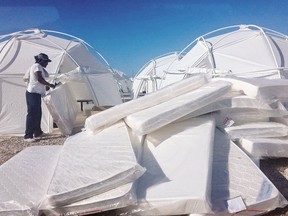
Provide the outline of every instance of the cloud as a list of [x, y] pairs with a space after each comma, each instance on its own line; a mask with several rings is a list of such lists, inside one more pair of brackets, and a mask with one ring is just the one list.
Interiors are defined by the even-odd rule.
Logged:
[[5, 34], [10, 33], [14, 31], [19, 31], [28, 29], [32, 28], [36, 28], [41, 26], [45, 24], [53, 22], [59, 19], [59, 15], [58, 10], [54, 7], [50, 7], [43, 6], [39, 7], [0, 7], [0, 23], [3, 23], [0, 27], [0, 32], [1, 34]]

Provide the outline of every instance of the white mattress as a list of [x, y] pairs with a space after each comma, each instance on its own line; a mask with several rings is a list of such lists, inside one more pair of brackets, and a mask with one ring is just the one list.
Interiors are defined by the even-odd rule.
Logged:
[[229, 109], [225, 109], [215, 112], [211, 113], [215, 118], [216, 123], [217, 127], [222, 127], [220, 128], [234, 126], [239, 126], [243, 124], [261, 122], [269, 122], [270, 120], [269, 114], [273, 114], [272, 113], [263, 111], [262, 110], [252, 109], [241, 109], [243, 108], [237, 109], [233, 108], [231, 109], [227, 108]]
[[[136, 194], [135, 183], [130, 183], [123, 185], [116, 188], [95, 196], [73, 203], [69, 205], [57, 207], [49, 209], [42, 209], [42, 211], [46, 216], [55, 214], [62, 215], [60, 214], [72, 215], [79, 214], [81, 215], [87, 213], [99, 212], [106, 211], [114, 209], [126, 207], [130, 205], [135, 205], [137, 202], [137, 198]], [[127, 127], [129, 135], [137, 160], [137, 161], [141, 160], [142, 149], [142, 145], [144, 140], [144, 137], [137, 136]]]
[[202, 75], [193, 76], [189, 78], [179, 81], [157, 91], [140, 98], [135, 99], [122, 104], [120, 104], [106, 110], [93, 115], [87, 118], [85, 122], [85, 126], [86, 130], [92, 132], [96, 132], [106, 127], [111, 125], [130, 114], [139, 111], [166, 101], [170, 99], [191, 91], [195, 90], [203, 85], [208, 82], [205, 75], [201, 74]]
[[263, 101], [273, 101], [277, 99], [279, 99], [284, 102], [288, 101], [288, 80], [284, 79], [275, 79], [253, 78], [246, 78], [234, 77], [232, 78], [215, 78], [215, 80], [221, 80], [228, 81], [232, 83], [232, 89], [236, 91], [242, 92], [246, 95], [249, 96], [254, 97]]
[[282, 158], [280, 157], [288, 158], [288, 141], [287, 136], [283, 138], [244, 138], [240, 139], [237, 143], [239, 147], [243, 150], [251, 157], [256, 159], [271, 158]]
[[40, 209], [42, 213], [43, 213], [47, 216], [52, 215], [83, 215], [101, 212], [124, 207], [131, 205], [135, 205], [137, 202], [137, 198], [135, 188], [135, 186], [132, 182], [127, 184], [123, 185], [116, 188], [95, 196], [73, 203], [69, 205], [63, 206], [53, 207], [46, 209]]
[[255, 123], [249, 123], [237, 126], [226, 127], [225, 130], [228, 134], [231, 139], [243, 138], [252, 137], [283, 137], [288, 135], [288, 127], [285, 125], [280, 123], [272, 122], [257, 122]]
[[[277, 189], [255, 164], [253, 162], [236, 144], [232, 142], [220, 131], [216, 129], [214, 146], [212, 184], [212, 208], [215, 215], [229, 215], [227, 207], [227, 200], [237, 197], [241, 197], [250, 212], [243, 212], [243, 215], [251, 215], [262, 214], [266, 211], [270, 211], [278, 207], [283, 207], [288, 204], [286, 200]], [[253, 211], [251, 210], [259, 210], [259, 212]]]
[[45, 195], [55, 168], [62, 146], [37, 146], [26, 148], [2, 165], [0, 167], [0, 216], [25, 216], [38, 215], [38, 206], [40, 202]]
[[62, 151], [50, 185], [48, 189], [46, 197], [42, 204], [41, 208], [45, 209], [53, 207], [68, 205], [81, 200], [100, 194], [118, 187], [125, 184], [132, 182], [141, 176], [145, 170], [138, 164], [131, 144], [129, 135], [125, 124], [122, 121], [94, 135], [87, 132], [81, 132], [71, 137], [66, 140]]
[[230, 90], [230, 82], [219, 81], [217, 82], [211, 82], [195, 90], [174, 98], [170, 100], [130, 115], [125, 118], [125, 121], [129, 127], [133, 129], [137, 134], [141, 135], [150, 133], [190, 113], [215, 101], [224, 94]]
[[183, 119], [187, 119], [193, 117], [221, 110], [225, 111], [235, 109], [256, 109], [260, 111], [264, 114], [266, 114], [270, 116], [283, 116], [288, 114], [286, 110], [279, 109], [278, 107], [278, 103], [274, 102], [270, 104], [264, 103], [261, 101], [257, 99], [247, 96], [234, 96], [234, 98], [232, 94], [230, 98], [228, 94], [228, 98], [222, 98], [222, 97], [218, 100], [187, 115], [183, 117]]
[[69, 89], [67, 84], [61, 84], [54, 89], [50, 91], [48, 95], [47, 95], [43, 98], [46, 105], [49, 111], [52, 116], [54, 122], [56, 123], [62, 134], [67, 135], [71, 135], [74, 127], [78, 110], [77, 107], [77, 103], [73, 97]]
[[137, 190], [138, 202], [137, 208], [128, 210], [131, 212], [136, 212], [141, 215], [169, 215], [186, 214], [190, 212], [210, 212], [211, 172], [212, 156], [215, 124], [212, 118], [196, 118], [192, 120], [169, 124], [168, 126], [164, 127], [159, 130], [147, 135], [144, 146], [142, 164], [147, 170], [145, 174], [139, 179]]

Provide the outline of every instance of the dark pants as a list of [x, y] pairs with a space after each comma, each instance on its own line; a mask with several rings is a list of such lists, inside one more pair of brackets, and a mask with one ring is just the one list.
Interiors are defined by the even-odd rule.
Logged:
[[29, 93], [27, 90], [26, 93], [27, 112], [26, 123], [26, 127], [24, 139], [31, 138], [33, 138], [33, 134], [36, 137], [41, 135], [43, 132], [41, 129], [42, 107], [41, 109], [41, 95], [36, 93]]

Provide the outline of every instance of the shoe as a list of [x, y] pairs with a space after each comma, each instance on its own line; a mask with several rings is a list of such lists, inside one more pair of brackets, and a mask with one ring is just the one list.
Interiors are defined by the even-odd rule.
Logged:
[[44, 137], [47, 137], [49, 135], [45, 133], [42, 133], [42, 134], [38, 136], [34, 136], [34, 139], [38, 140]]
[[24, 142], [35, 142], [36, 140], [32, 138], [24, 138]]

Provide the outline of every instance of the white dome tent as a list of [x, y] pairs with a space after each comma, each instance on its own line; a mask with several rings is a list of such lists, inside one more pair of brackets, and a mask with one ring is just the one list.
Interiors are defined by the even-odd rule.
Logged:
[[[169, 53], [162, 55], [152, 59], [143, 66], [139, 71], [134, 78], [133, 83], [133, 88], [134, 98], [136, 98], [155, 91], [163, 87], [165, 87], [160, 85], [162, 83], [160, 83], [164, 76], [167, 71], [167, 69], [174, 60], [178, 58], [178, 53], [176, 52], [169, 52]], [[182, 80], [182, 75], [181, 78]]]
[[122, 99], [123, 102], [125, 102], [132, 99], [132, 82], [131, 78], [130, 78], [123, 72], [113, 68], [110, 69], [114, 76], [114, 77], [118, 84], [120, 92]]
[[210, 32], [197, 38], [179, 53], [178, 59], [173, 62], [168, 69], [167, 77], [170, 74], [179, 73], [187, 76], [187, 75], [195, 73], [206, 73], [210, 74], [214, 77], [232, 75], [239, 77], [267, 78], [271, 79], [280, 78], [287, 78], [288, 64], [288, 37], [285, 35], [275, 31], [265, 28], [259, 27], [255, 25], [237, 25], [223, 28]]
[[[50, 82], [62, 81], [66, 82], [70, 93], [73, 97], [73, 103], [75, 104], [77, 100], [88, 99], [93, 101], [95, 105], [104, 106], [110, 106], [118, 104], [122, 102], [117, 83], [109, 69], [107, 61], [94, 49], [89, 44], [78, 38], [61, 32], [46, 30], [33, 29], [29, 30], [17, 32], [0, 36], [0, 87], [1, 91], [0, 96], [0, 134], [23, 134], [25, 129], [26, 106], [25, 97], [26, 86], [22, 78], [27, 69], [34, 63], [34, 56], [40, 53], [46, 53], [52, 61], [47, 67], [50, 77]], [[53, 125], [53, 121], [44, 103], [43, 102], [42, 129], [46, 132], [52, 131]]]
[[133, 88], [134, 94], [134, 98], [141, 96], [141, 93], [150, 93], [177, 81], [196, 74], [201, 73], [209, 74], [213, 77], [231, 76], [260, 78], [275, 79], [284, 79], [288, 78], [288, 37], [281, 33], [265, 28], [259, 27], [255, 25], [235, 25], [214, 30], [197, 38], [193, 41], [180, 52], [176, 53], [169, 53], [153, 59], [144, 65], [134, 79]]

